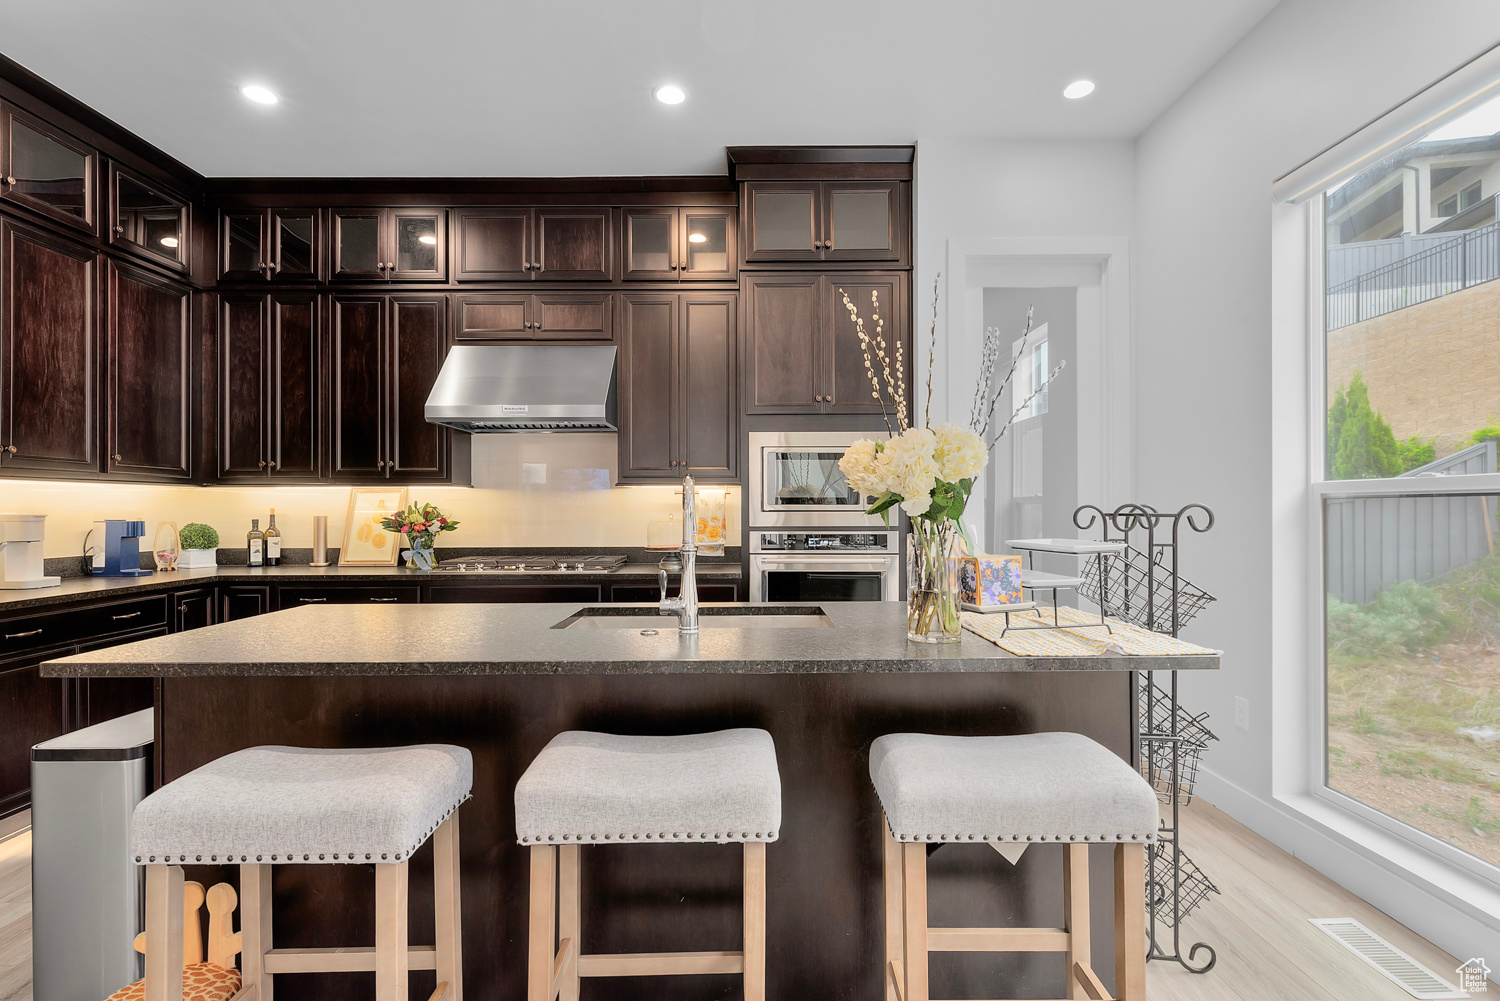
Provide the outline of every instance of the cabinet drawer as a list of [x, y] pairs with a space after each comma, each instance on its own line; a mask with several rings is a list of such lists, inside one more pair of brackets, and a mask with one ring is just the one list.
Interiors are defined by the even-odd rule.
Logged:
[[420, 588], [415, 586], [309, 586], [305, 587], [283, 587], [279, 589], [279, 608], [284, 609], [295, 608], [307, 604], [416, 603], [420, 602]]
[[66, 611], [7, 619], [0, 623], [0, 656], [47, 646], [52, 646], [167, 624], [167, 596], [155, 595], [131, 600]]
[[601, 600], [601, 586], [597, 584], [571, 583], [567, 584], [538, 584], [517, 583], [485, 585], [437, 585], [432, 588], [431, 601], [435, 603], [500, 603], [513, 602], [524, 603], [547, 602], [597, 602]]

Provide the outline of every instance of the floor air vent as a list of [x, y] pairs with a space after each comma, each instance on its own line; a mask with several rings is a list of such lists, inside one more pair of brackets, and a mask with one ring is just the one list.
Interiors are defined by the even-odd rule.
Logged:
[[1461, 999], [1469, 996], [1372, 932], [1358, 921], [1347, 918], [1308, 919], [1308, 920], [1417, 999]]

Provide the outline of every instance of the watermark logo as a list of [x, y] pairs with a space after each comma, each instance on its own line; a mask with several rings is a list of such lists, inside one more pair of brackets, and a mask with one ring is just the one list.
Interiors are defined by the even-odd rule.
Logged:
[[1460, 979], [1460, 989], [1470, 993], [1479, 993], [1487, 991], [1488, 981], [1490, 970], [1482, 958], [1473, 958], [1456, 969]]

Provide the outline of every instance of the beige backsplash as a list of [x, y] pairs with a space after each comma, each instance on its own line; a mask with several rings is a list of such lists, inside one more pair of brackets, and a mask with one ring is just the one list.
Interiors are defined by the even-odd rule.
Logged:
[[[613, 487], [617, 443], [614, 434], [480, 435], [474, 442], [474, 487], [412, 485], [409, 500], [434, 503], [461, 522], [459, 529], [442, 537], [445, 545], [469, 547], [644, 546], [647, 523], [680, 510], [680, 493], [672, 486]], [[313, 515], [328, 515], [330, 547], [339, 545], [350, 492], [349, 486], [204, 487], [0, 480], [0, 512], [47, 514], [45, 557], [80, 555], [84, 536], [97, 518], [142, 518], [153, 538], [159, 522], [204, 522], [217, 529], [226, 548], [241, 545], [254, 517], [265, 526], [269, 509], [274, 506], [285, 547], [310, 547]], [[728, 537], [732, 543], [740, 537], [740, 488], [728, 487]]]

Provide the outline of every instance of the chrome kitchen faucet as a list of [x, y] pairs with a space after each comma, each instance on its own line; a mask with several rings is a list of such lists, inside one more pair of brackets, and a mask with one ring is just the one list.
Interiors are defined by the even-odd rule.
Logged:
[[699, 630], [698, 596], [696, 582], [696, 539], [697, 529], [695, 483], [690, 474], [683, 479], [683, 540], [681, 546], [680, 595], [676, 598], [667, 598], [668, 574], [666, 569], [659, 569], [660, 598], [659, 609], [661, 615], [677, 615], [679, 634], [696, 634]]

